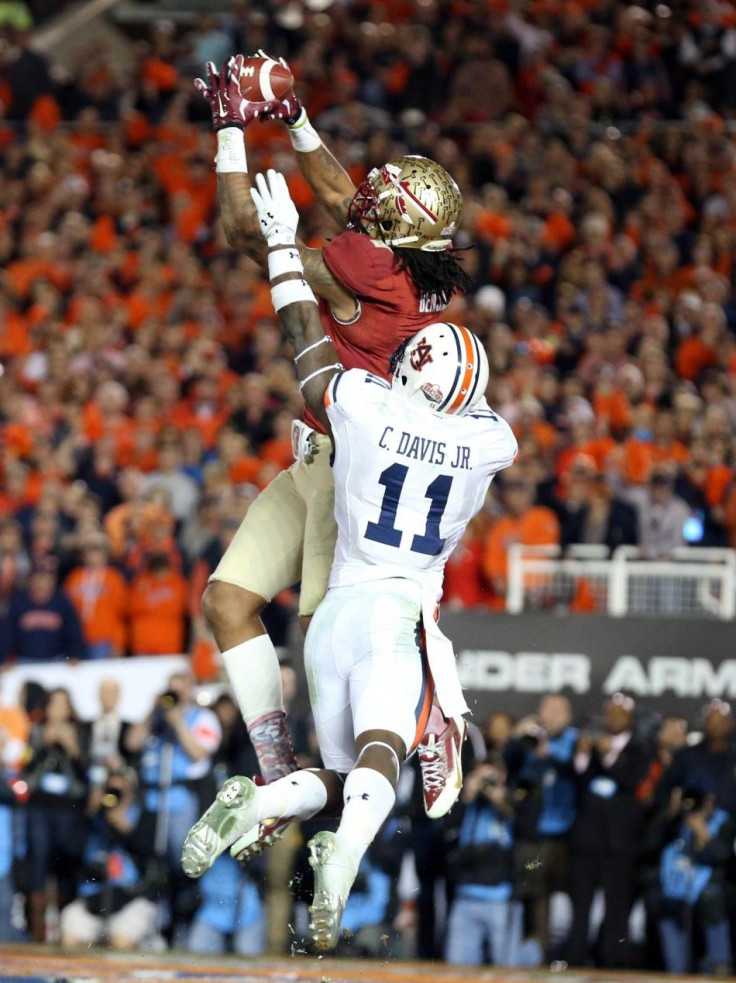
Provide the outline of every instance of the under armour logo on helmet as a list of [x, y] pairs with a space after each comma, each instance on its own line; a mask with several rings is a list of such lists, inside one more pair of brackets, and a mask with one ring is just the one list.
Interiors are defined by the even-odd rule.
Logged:
[[417, 343], [410, 355], [410, 365], [415, 371], [419, 371], [426, 365], [434, 361], [431, 355], [432, 345], [427, 343], [424, 338]]

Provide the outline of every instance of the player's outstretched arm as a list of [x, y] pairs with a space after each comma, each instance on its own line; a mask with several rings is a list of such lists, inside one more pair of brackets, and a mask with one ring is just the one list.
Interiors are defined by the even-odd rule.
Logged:
[[251, 188], [251, 196], [258, 216], [261, 233], [268, 248], [268, 269], [273, 303], [287, 335], [296, 353], [297, 374], [300, 388], [312, 413], [330, 433], [330, 426], [324, 403], [324, 394], [330, 380], [341, 368], [337, 353], [331, 341], [324, 333], [314, 294], [304, 278], [300, 254], [296, 247], [297, 211], [290, 197], [283, 175], [270, 169], [265, 177], [261, 174], [256, 175], [256, 188]]
[[231, 76], [229, 62], [218, 71], [213, 63], [208, 62], [205, 79], [197, 78], [193, 84], [209, 105], [218, 146], [216, 164], [220, 217], [228, 243], [235, 249], [248, 255], [265, 269], [267, 248], [260, 231], [258, 219], [250, 194], [251, 185], [247, 171], [243, 132], [249, 116], [257, 115], [259, 110], [241, 96], [237, 83]]
[[[218, 145], [216, 164], [220, 216], [228, 243], [235, 249], [246, 254], [266, 270], [267, 247], [261, 232], [257, 213], [250, 195], [251, 185], [248, 173], [243, 131], [246, 126], [264, 110], [268, 103], [254, 103], [242, 97], [238, 83], [243, 67], [243, 55], [238, 55], [217, 71], [213, 63], [208, 63], [206, 79], [195, 79], [195, 86], [209, 104]], [[306, 277], [315, 293], [329, 302], [337, 316], [348, 319], [354, 315], [356, 308], [355, 298], [340, 283], [328, 269], [319, 249], [310, 249], [298, 240]]]
[[[326, 146], [309, 120], [305, 107], [296, 96], [292, 88], [280, 102], [269, 106], [261, 115], [262, 120], [275, 119], [283, 120], [288, 128], [291, 141], [296, 153], [299, 168], [318, 201], [341, 229], [345, 228], [350, 203], [355, 193], [356, 188], [349, 175]], [[256, 54], [264, 59], [271, 58], [260, 49]], [[280, 57], [279, 62], [288, 69], [287, 63]]]

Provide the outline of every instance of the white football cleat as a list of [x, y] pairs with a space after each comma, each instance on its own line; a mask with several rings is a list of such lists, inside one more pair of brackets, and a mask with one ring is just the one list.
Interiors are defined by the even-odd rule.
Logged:
[[314, 896], [309, 911], [311, 917], [310, 926], [315, 947], [325, 951], [334, 949], [338, 942], [342, 915], [352, 886], [357, 875], [358, 868], [335, 834], [325, 831], [315, 835], [308, 843], [310, 853], [309, 862], [314, 872]]
[[233, 844], [246, 832], [257, 825], [255, 802], [257, 787], [250, 779], [236, 775], [226, 781], [218, 793], [214, 803], [208, 808], [199, 821], [192, 826], [185, 840], [182, 850], [182, 867], [186, 875], [192, 878], [199, 878], [210, 868], [223, 851]]

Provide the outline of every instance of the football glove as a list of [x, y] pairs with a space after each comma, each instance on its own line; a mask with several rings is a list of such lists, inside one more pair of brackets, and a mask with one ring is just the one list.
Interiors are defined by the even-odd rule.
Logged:
[[242, 130], [270, 104], [262, 102], [251, 102], [241, 95], [239, 85], [243, 56], [239, 55], [232, 58], [218, 71], [212, 62], [208, 62], [206, 68], [206, 80], [198, 77], [194, 82], [195, 87], [207, 102], [212, 114], [213, 130], [217, 132], [227, 127], [236, 127]]
[[260, 173], [255, 176], [256, 187], [251, 189], [251, 194], [258, 216], [261, 232], [270, 246], [273, 240], [294, 242], [299, 219], [298, 211], [291, 199], [284, 175], [270, 168], [265, 177]]

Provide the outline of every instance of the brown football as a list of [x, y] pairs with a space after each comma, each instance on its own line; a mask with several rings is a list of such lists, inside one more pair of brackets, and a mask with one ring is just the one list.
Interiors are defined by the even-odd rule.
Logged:
[[278, 62], [269, 58], [251, 57], [244, 59], [239, 82], [239, 88], [242, 95], [247, 99], [253, 102], [260, 102], [281, 101], [293, 85], [293, 76], [290, 71]]

